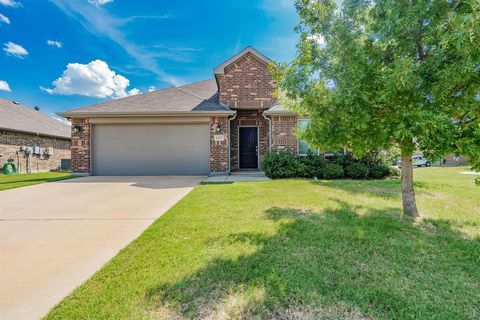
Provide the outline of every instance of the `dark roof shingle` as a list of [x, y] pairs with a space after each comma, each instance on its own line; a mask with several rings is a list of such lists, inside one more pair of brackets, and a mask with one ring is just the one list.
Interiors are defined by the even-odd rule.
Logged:
[[58, 113], [67, 117], [75, 117], [75, 115], [116, 114], [146, 114], [179, 113], [202, 112], [232, 112], [229, 108], [223, 105], [218, 102], [218, 91], [215, 79], [209, 79], [203, 81], [178, 87], [174, 87], [157, 90], [93, 105]]

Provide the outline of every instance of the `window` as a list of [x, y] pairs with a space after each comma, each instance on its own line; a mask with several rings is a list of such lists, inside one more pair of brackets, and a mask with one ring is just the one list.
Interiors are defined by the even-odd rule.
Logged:
[[[298, 142], [298, 154], [301, 155], [307, 155], [309, 151], [315, 154], [318, 154], [318, 150], [309, 146], [304, 140], [299, 139]], [[310, 121], [310, 119], [302, 119], [298, 120], [298, 127], [300, 131], [302, 131], [306, 129]]]

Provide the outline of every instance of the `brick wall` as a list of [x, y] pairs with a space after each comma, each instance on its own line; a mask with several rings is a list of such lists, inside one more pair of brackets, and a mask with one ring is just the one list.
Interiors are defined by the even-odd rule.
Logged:
[[23, 151], [19, 151], [22, 146], [34, 147], [35, 145], [41, 148], [54, 148], [53, 155], [47, 155], [43, 154], [39, 155], [31, 154], [31, 167], [32, 173], [43, 172], [60, 169], [61, 159], [70, 159], [70, 140], [66, 139], [42, 136], [31, 134], [0, 130], [0, 166], [9, 159], [13, 159], [13, 161], [16, 166], [19, 173], [27, 173], [28, 163], [28, 155]]
[[272, 149], [277, 150], [283, 150], [290, 149], [295, 155], [297, 152], [297, 139], [294, 134], [295, 132], [297, 121], [297, 116], [272, 116]]
[[[91, 127], [88, 119], [84, 118], [75, 118], [70, 120], [73, 122], [71, 126], [72, 130], [71, 134], [72, 140], [72, 145], [71, 149], [72, 155], [72, 172], [86, 174], [90, 174], [90, 133]], [[75, 126], [80, 126], [81, 130], [77, 134], [75, 131]]]
[[256, 108], [269, 108], [273, 103], [273, 99], [272, 94], [276, 86], [276, 84], [267, 68], [268, 66], [265, 62], [260, 60], [249, 52], [233, 63], [225, 68], [223, 75], [216, 75], [219, 82], [220, 102], [225, 104], [233, 108], [247, 108], [251, 109]]
[[245, 127], [251, 126], [254, 127], [258, 127], [259, 146], [259, 168], [264, 157], [265, 153], [268, 149], [268, 123], [266, 119], [262, 116], [263, 110], [238, 110], [236, 118], [232, 120], [231, 127], [231, 165], [232, 171], [239, 170], [239, 145], [238, 134], [240, 126]]
[[[212, 117], [210, 123], [210, 171], [213, 173], [225, 172], [228, 171], [228, 117]], [[215, 136], [223, 136], [223, 141], [215, 141]], [[220, 132], [217, 132], [217, 124], [220, 124], [222, 128]]]

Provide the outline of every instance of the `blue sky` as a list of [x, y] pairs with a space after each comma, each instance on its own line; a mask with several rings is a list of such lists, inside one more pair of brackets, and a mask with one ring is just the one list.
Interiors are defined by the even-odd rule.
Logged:
[[160, 88], [194, 82], [212, 77], [212, 69], [235, 53], [250, 44], [271, 58], [277, 60], [288, 60], [294, 56], [297, 37], [293, 30], [297, 20], [292, 0], [207, 0], [203, 1], [125, 0], [0, 0], [0, 98], [19, 101], [30, 106], [39, 106], [43, 112], [52, 115], [58, 111], [91, 104], [139, 92], [145, 92], [154, 87]]

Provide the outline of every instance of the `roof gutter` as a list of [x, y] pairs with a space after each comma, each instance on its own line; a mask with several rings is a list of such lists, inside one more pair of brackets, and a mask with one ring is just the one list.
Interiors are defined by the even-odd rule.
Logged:
[[139, 111], [135, 112], [67, 112], [57, 112], [57, 114], [66, 118], [76, 118], [113, 117], [143, 117], [147, 116], [156, 117], [172, 117], [185, 116], [191, 117], [220, 116], [230, 116], [235, 114], [235, 111], [228, 111], [195, 111], [173, 112], [143, 112]]
[[64, 139], [69, 140], [71, 139], [71, 136], [64, 136], [52, 134], [43, 133], [30, 131], [15, 129], [10, 128], [6, 128], [0, 127], [0, 131], [6, 131], [22, 133], [27, 134], [40, 136], [47, 137]]
[[266, 119], [268, 122], [268, 139], [269, 143], [268, 148], [270, 152], [272, 149], [272, 123], [271, 118], [267, 116], [266, 112], [263, 112], [262, 115], [262, 117]]
[[237, 113], [235, 112], [236, 113], [232, 116], [228, 118], [228, 173], [230, 174], [232, 170], [231, 169], [231, 121], [232, 121], [237, 118]]
[[296, 115], [298, 114], [294, 112], [289, 110], [266, 110], [264, 113], [269, 116], [283, 116]]

